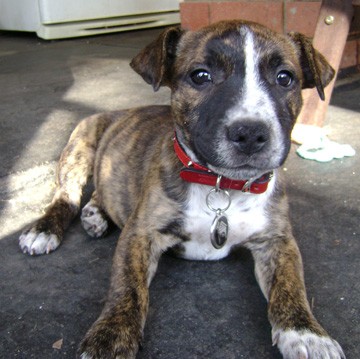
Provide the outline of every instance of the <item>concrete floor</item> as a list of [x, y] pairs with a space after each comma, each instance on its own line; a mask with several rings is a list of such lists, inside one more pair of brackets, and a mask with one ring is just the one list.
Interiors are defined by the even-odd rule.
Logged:
[[[100, 312], [106, 296], [112, 256], [119, 231], [102, 240], [88, 238], [77, 219], [71, 226], [60, 249], [48, 256], [32, 257], [22, 254], [16, 242], [21, 228], [39, 216], [51, 197], [54, 186], [56, 166], [61, 151], [75, 125], [84, 117], [99, 112], [156, 103], [168, 103], [170, 93], [166, 88], [155, 93], [128, 66], [129, 60], [160, 31], [158, 29], [105, 36], [50, 42], [41, 41], [33, 35], [0, 32], [0, 328], [0, 358], [73, 358], [79, 341]], [[294, 145], [285, 166], [294, 232], [303, 255], [308, 294], [316, 316], [328, 332], [341, 343], [348, 359], [358, 359], [360, 355], [360, 230], [359, 226], [360, 150], [360, 79], [355, 77], [338, 83], [324, 124], [332, 132], [330, 139], [350, 144], [358, 151], [356, 156], [324, 164], [303, 160], [296, 155]], [[278, 350], [271, 346], [270, 327], [266, 318], [266, 303], [253, 276], [253, 262], [248, 252], [240, 250], [221, 262], [190, 262], [164, 255], [151, 288], [151, 306], [145, 332], [145, 344], [137, 358], [148, 359], [216, 358], [281, 359]]]

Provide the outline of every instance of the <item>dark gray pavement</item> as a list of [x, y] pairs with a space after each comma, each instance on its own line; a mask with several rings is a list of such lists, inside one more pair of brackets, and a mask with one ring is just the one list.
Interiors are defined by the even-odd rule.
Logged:
[[[30, 257], [19, 250], [17, 241], [21, 228], [39, 216], [49, 201], [54, 187], [56, 165], [62, 149], [75, 125], [84, 117], [99, 112], [156, 103], [168, 103], [170, 93], [166, 88], [155, 93], [128, 66], [130, 59], [161, 30], [157, 29], [96, 37], [50, 42], [41, 41], [33, 35], [0, 32], [0, 310], [0, 358], [42, 359], [57, 358], [74, 358], [77, 345], [100, 311], [105, 300], [112, 257], [119, 232], [115, 232], [105, 239], [95, 240], [88, 237], [77, 219], [71, 226], [61, 247], [49, 256]], [[356, 156], [323, 164], [304, 160], [295, 155], [295, 144], [285, 165], [294, 233], [303, 255], [308, 294], [316, 316], [329, 333], [341, 343], [348, 359], [360, 359], [360, 143], [360, 81], [357, 76], [337, 83], [325, 125], [331, 132], [330, 139], [351, 145], [358, 151]], [[240, 250], [220, 262], [191, 262], [164, 255], [150, 290], [151, 301], [143, 348], [137, 357], [144, 359], [224, 358], [281, 359], [278, 349], [271, 347], [270, 326], [266, 318], [266, 303], [254, 278], [252, 259], [248, 252]]]

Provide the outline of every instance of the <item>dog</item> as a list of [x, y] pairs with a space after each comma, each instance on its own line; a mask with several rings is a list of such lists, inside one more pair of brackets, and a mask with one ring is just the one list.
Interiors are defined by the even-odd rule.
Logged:
[[80, 344], [77, 357], [83, 359], [135, 358], [140, 343], [149, 305], [149, 287], [162, 253], [171, 249], [175, 254], [188, 259], [217, 260], [226, 256], [238, 245], [250, 250], [254, 259], [256, 278], [268, 303], [268, 317], [272, 327], [272, 339], [286, 359], [337, 359], [346, 358], [339, 344], [327, 334], [314, 317], [307, 300], [304, 283], [302, 260], [289, 223], [287, 198], [280, 168], [289, 153], [292, 129], [302, 105], [301, 89], [317, 87], [320, 98], [324, 99], [324, 89], [334, 77], [335, 71], [305, 36], [298, 33], [280, 35], [259, 24], [240, 20], [219, 22], [193, 32], [178, 26], [167, 28], [132, 60], [130, 65], [156, 91], [161, 85], [171, 88], [171, 105], [143, 107], [96, 115], [83, 120], [74, 131], [61, 156], [58, 169], [58, 183], [53, 200], [43, 217], [24, 230], [19, 239], [21, 250], [32, 255], [49, 253], [59, 246], [65, 230], [80, 210], [81, 190], [90, 176], [94, 176], [95, 191], [90, 201], [82, 210], [81, 221], [86, 231], [95, 238], [105, 235], [111, 220], [122, 230], [114, 257], [109, 294], [103, 310]]

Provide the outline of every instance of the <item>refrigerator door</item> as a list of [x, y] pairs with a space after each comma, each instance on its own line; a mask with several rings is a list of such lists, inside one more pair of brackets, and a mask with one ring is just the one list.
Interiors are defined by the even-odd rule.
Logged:
[[170, 25], [180, 23], [179, 0], [63, 0], [0, 0], [0, 29], [6, 30], [35, 31], [40, 38], [47, 39], [54, 39], [85, 36], [138, 29]]
[[179, 9], [179, 0], [90, 0], [39, 0], [39, 4], [41, 19], [43, 24], [67, 22], [116, 17], [123, 16], [146, 14], [161, 12], [178, 11]]

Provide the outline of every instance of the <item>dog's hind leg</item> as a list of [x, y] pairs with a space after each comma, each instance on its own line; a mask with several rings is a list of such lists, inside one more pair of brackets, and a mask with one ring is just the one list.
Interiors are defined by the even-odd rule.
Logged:
[[96, 192], [94, 192], [90, 201], [83, 207], [81, 215], [81, 222], [83, 227], [88, 234], [92, 237], [96, 238], [100, 238], [106, 235], [112, 223], [110, 219], [102, 209], [97, 200]]
[[96, 115], [83, 120], [74, 131], [62, 153], [58, 167], [58, 178], [56, 191], [52, 202], [46, 211], [43, 217], [36, 221], [24, 230], [19, 239], [19, 244], [23, 252], [31, 255], [49, 253], [57, 248], [60, 244], [65, 230], [79, 211], [82, 190], [88, 179], [93, 173], [95, 155], [97, 146], [102, 135], [113, 121], [113, 120], [105, 115]]

